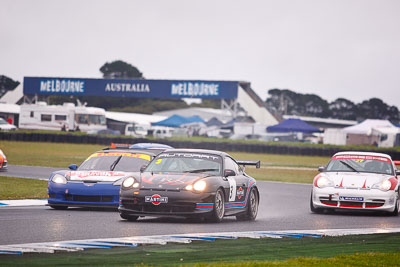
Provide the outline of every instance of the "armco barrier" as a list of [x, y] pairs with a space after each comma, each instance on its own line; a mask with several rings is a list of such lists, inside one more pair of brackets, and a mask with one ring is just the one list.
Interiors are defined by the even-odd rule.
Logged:
[[[208, 149], [224, 151], [237, 152], [262, 153], [296, 155], [321, 156], [325, 156], [329, 157], [343, 149], [328, 147], [316, 147], [279, 145], [257, 144], [251, 144], [228, 142], [211, 142], [179, 141], [162, 139], [158, 140], [150, 140], [142, 138], [133, 138], [117, 137], [90, 135], [63, 134], [41, 133], [2, 132], [0, 132], [0, 140], [18, 141], [50, 142], [84, 144], [100, 144], [105, 146], [109, 146], [111, 142], [118, 143], [127, 143], [158, 142], [166, 144], [176, 148], [191, 148]], [[380, 152], [388, 154], [395, 160], [400, 160], [400, 152], [392, 150], [374, 150], [374, 152]]]

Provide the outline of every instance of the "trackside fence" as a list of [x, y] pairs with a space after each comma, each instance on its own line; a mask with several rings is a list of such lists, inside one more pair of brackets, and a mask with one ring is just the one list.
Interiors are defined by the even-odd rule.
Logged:
[[[295, 146], [285, 145], [255, 144], [227, 142], [212, 142], [183, 141], [163, 139], [157, 140], [153, 139], [118, 137], [91, 135], [79, 134], [81, 135], [73, 134], [31, 133], [10, 132], [0, 132], [0, 140], [15, 141], [51, 142], [64, 143], [87, 144], [99, 144], [108, 146], [112, 143], [127, 143], [131, 144], [145, 142], [157, 142], [169, 145], [176, 148], [192, 148], [218, 150], [224, 151], [237, 152], [262, 153], [275, 154], [297, 155], [318, 156], [325, 156], [329, 157], [337, 152], [345, 150], [342, 148], [330, 147]], [[388, 154], [395, 160], [400, 160], [400, 152], [393, 150], [373, 149], [372, 152], [379, 152]]]

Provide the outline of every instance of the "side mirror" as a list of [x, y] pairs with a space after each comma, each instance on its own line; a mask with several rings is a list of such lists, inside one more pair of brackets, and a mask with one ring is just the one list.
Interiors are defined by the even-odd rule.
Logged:
[[146, 170], [147, 165], [143, 165], [140, 167], [140, 171], [141, 173], [144, 172], [145, 168]]
[[236, 175], [234, 171], [230, 169], [226, 169], [225, 171], [224, 169], [224, 177], [235, 176]]
[[77, 170], [78, 166], [75, 164], [71, 164], [70, 166], [69, 164], [69, 169], [71, 170], [75, 170], [73, 171]]
[[325, 167], [324, 166], [320, 166], [318, 169], [319, 172], [323, 172], [325, 169]]

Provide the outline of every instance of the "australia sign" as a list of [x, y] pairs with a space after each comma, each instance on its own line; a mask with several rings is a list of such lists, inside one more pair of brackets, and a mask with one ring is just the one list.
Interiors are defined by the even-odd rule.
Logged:
[[238, 81], [212, 81], [190, 80], [156, 80], [134, 79], [90, 79], [72, 78], [50, 77], [24, 77], [23, 91], [25, 95], [70, 95], [93, 96], [129, 97], [146, 98], [200, 98], [223, 99], [237, 99]]

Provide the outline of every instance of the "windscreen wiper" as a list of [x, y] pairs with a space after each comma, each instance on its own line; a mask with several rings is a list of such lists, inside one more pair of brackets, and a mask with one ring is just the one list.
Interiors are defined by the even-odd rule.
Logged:
[[360, 172], [359, 171], [348, 163], [344, 161], [340, 160], [340, 162], [348, 167], [356, 172]]
[[201, 172], [214, 171], [218, 171], [218, 169], [194, 169], [196, 170], [184, 171], [187, 173], [194, 173]]
[[115, 167], [118, 163], [122, 157], [122, 155], [118, 157], [110, 166], [110, 170], [113, 171]]

